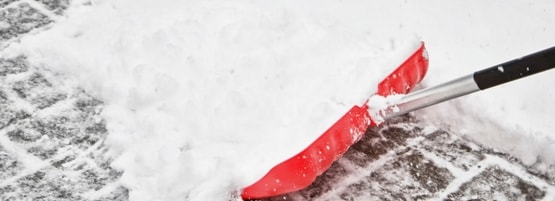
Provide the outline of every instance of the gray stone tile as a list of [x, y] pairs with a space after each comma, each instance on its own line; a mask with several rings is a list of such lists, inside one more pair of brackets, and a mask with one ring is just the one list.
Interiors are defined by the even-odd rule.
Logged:
[[103, 103], [103, 101], [88, 94], [84, 91], [80, 90], [77, 94], [71, 96], [76, 99], [75, 103], [74, 104], [75, 108], [80, 111], [89, 115], [98, 115], [101, 111]]
[[7, 95], [4, 91], [0, 90], [0, 104], [4, 104], [4, 105], [8, 103]]
[[12, 108], [7, 104], [4, 104], [0, 103], [0, 129], [2, 129], [9, 125], [10, 125], [20, 120], [26, 119], [30, 116], [29, 114], [23, 111]]
[[48, 168], [35, 173], [21, 178], [11, 185], [3, 188], [4, 193], [0, 196], [1, 200], [24, 200], [43, 201], [58, 200], [63, 201], [82, 200], [80, 194], [84, 192], [84, 189], [80, 189], [81, 191], [76, 190], [77, 183], [66, 176], [55, 171], [50, 171]]
[[42, 118], [32, 118], [18, 122], [16, 128], [7, 132], [7, 135], [10, 140], [17, 143], [24, 144], [29, 147], [28, 152], [44, 160], [50, 159], [58, 154], [60, 150], [66, 152], [70, 150], [76, 154], [85, 151], [107, 135], [107, 131], [105, 127], [104, 121], [97, 122], [94, 117], [86, 115], [86, 113], [70, 112], [59, 115], [55, 115]]
[[525, 182], [517, 176], [504, 170], [496, 166], [488, 168], [470, 181], [462, 185], [462, 187], [456, 192], [449, 195], [447, 200], [504, 200], [524, 200], [529, 201], [542, 200], [546, 193], [533, 184]]
[[36, 9], [31, 7], [28, 3], [21, 3], [16, 6], [7, 8], [0, 11], [0, 42], [5, 41], [12, 38], [15, 38], [21, 35], [29, 32], [34, 29], [45, 26], [53, 21], [47, 17], [47, 16], [41, 13]]
[[3, 58], [0, 58], [0, 77], [5, 76], [9, 74], [15, 74], [25, 72], [28, 70], [28, 65], [25, 59], [25, 57], [21, 56], [19, 56], [19, 57], [7, 59]]
[[41, 3], [49, 10], [59, 15], [63, 14], [63, 11], [67, 9], [69, 6], [69, 0], [34, 0]]
[[28, 143], [37, 142], [43, 135], [39, 132], [30, 128], [26, 126], [30, 124], [22, 123], [24, 121], [30, 121], [27, 119], [16, 123], [16, 128], [13, 130], [8, 131], [6, 134], [8, 138], [12, 141], [24, 144]]
[[106, 195], [92, 201], [125, 201], [129, 200], [129, 191], [127, 188], [120, 186], [114, 190]]
[[[376, 128], [372, 128], [368, 129], [364, 136], [345, 153], [344, 157], [350, 161], [362, 167], [366, 166], [370, 163], [387, 153], [396, 150], [401, 146], [405, 146], [408, 139], [418, 136], [421, 129], [417, 127], [407, 126], [402, 126], [408, 123], [403, 123], [389, 122]], [[409, 120], [405, 117], [399, 118], [400, 119]]]
[[2, 8], [14, 2], [19, 1], [17, 0], [0, 0], [0, 8]]
[[28, 101], [33, 105], [39, 109], [43, 109], [52, 105], [67, 98], [66, 94], [58, 90], [48, 81], [40, 74], [36, 73], [29, 77], [29, 79], [21, 81], [14, 83], [12, 88], [19, 96], [19, 97]]
[[[301, 191], [299, 194], [307, 200], [311, 200], [336, 188], [336, 184], [351, 172], [350, 172], [343, 166], [338, 163], [334, 163], [331, 167], [314, 181], [314, 183], [305, 190]], [[276, 199], [283, 199], [282, 195], [275, 198]]]
[[439, 157], [449, 162], [455, 166], [466, 171], [470, 168], [473, 167], [485, 158], [482, 153], [484, 150], [477, 145], [458, 139], [452, 134], [442, 130], [438, 130], [428, 135], [424, 138], [427, 138], [419, 145], [425, 150], [433, 153]]
[[[0, 107], [4, 112], [0, 113], [0, 118], [2, 125], [10, 125], [10, 127], [3, 126], [5, 137], [28, 154], [51, 164], [49, 167], [22, 177], [7, 185], [0, 187], [0, 200], [87, 200], [80, 196], [85, 192], [98, 191], [118, 181], [123, 173], [119, 170], [114, 169], [110, 166], [112, 159], [106, 155], [108, 150], [103, 144], [103, 140], [108, 134], [105, 123], [99, 116], [102, 108], [102, 102], [80, 89], [68, 92], [67, 87], [64, 95], [70, 99], [65, 101], [63, 107], [59, 107], [53, 112], [47, 112], [40, 115], [18, 115], [17, 110], [14, 111], [11, 99], [16, 99], [36, 105], [33, 97], [35, 93], [42, 93], [47, 94], [52, 91], [59, 92], [56, 88], [61, 86], [54, 85], [44, 76], [35, 69], [26, 69], [31, 71], [29, 78], [16, 82], [10, 82], [5, 88], [14, 92], [0, 94], [0, 102], [4, 107]], [[23, 172], [25, 168], [18, 162], [17, 158], [2, 149], [0, 153], [0, 172], [0, 179], [7, 179]], [[128, 200], [128, 190], [120, 186], [110, 192], [100, 194], [100, 200]], [[37, 107], [36, 112], [40, 113], [45, 108]]]
[[438, 192], [444, 189], [455, 177], [446, 169], [439, 167], [432, 161], [426, 158], [416, 151], [412, 150], [407, 152], [397, 160], [388, 163], [381, 168], [373, 172], [368, 176], [358, 182], [350, 185], [339, 197], [343, 200], [423, 200], [431, 198]]
[[19, 162], [17, 161], [17, 157], [11, 153], [7, 152], [1, 145], [0, 147], [0, 181], [2, 181], [6, 180], [6, 179], [14, 176], [23, 169], [23, 165]]
[[[0, 201], [21, 200], [88, 200], [81, 196], [86, 192], [98, 191], [96, 200], [114, 200], [123, 201], [129, 199], [129, 191], [117, 183], [123, 172], [110, 167], [112, 160], [107, 154], [108, 149], [104, 146], [103, 141], [108, 133], [104, 120], [99, 116], [102, 109], [102, 101], [73, 86], [58, 86], [65, 83], [52, 82], [48, 79], [63, 79], [31, 66], [23, 55], [15, 58], [0, 58], [0, 126], [10, 146], [16, 146], [21, 152], [17, 156], [3, 149], [0, 142], [0, 181], [14, 181], [0, 185]], [[60, 14], [69, 6], [70, 0], [35, 0], [39, 4], [30, 4], [9, 0], [0, 0], [0, 48], [4, 47], [6, 41], [12, 42], [30, 32], [53, 22], [44, 12]], [[18, 157], [37, 158], [51, 165], [38, 171], [25, 166], [18, 161]], [[15, 77], [20, 81], [4, 82], [9, 75], [24, 73]], [[38, 10], [32, 6], [41, 6]], [[25, 107], [25, 112], [19, 107]], [[49, 78], [44, 77], [48, 74]]]
[[120, 178], [123, 173], [121, 171], [115, 170], [111, 168], [107, 169], [97, 168], [87, 168], [82, 171], [78, 178], [83, 185], [87, 185], [87, 189], [99, 190], [108, 184], [116, 181]]
[[[494, 152], [479, 145], [442, 130], [430, 131], [426, 133], [407, 118], [403, 120], [391, 122], [376, 128], [369, 129], [361, 141], [352, 146], [343, 157], [321, 176], [309, 187], [298, 192], [273, 197], [265, 200], [269, 201], [286, 200], [302, 201], [307, 200], [381, 200], [433, 200], [444, 194], [448, 187], [454, 181], [460, 182], [462, 178], [450, 171], [462, 172], [477, 171], [478, 176], [466, 179], [462, 177], [464, 184], [457, 189], [455, 193], [450, 193], [447, 200], [541, 200], [546, 193], [537, 186], [526, 182], [521, 177], [532, 177], [534, 167], [526, 167], [530, 174], [517, 176], [497, 167], [491, 167], [486, 169], [472, 168], [476, 166], [480, 167], [486, 159], [486, 154], [501, 158], [515, 167], [523, 167], [521, 163], [508, 155]], [[539, 178], [549, 182], [549, 177], [535, 174]]]

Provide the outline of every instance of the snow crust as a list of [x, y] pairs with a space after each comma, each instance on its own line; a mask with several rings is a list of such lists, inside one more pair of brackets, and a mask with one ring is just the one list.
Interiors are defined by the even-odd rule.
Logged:
[[[430, 69], [424, 84], [430, 86], [548, 47], [555, 43], [554, 13], [550, 11], [555, 5], [552, 1], [450, 1], [430, 0], [417, 2], [396, 0], [384, 2], [315, 0], [299, 1], [288, 0], [271, 2], [240, 0], [232, 1], [214, 0], [208, 1], [76, 0], [65, 16], [50, 29], [28, 37], [6, 49], [3, 54], [26, 54], [33, 63], [44, 65], [79, 81], [89, 91], [105, 100], [104, 116], [110, 133], [108, 142], [116, 159], [114, 165], [125, 171], [121, 182], [130, 189], [130, 200], [225, 200], [232, 192], [257, 180], [271, 167], [301, 150], [314, 140], [354, 104], [361, 104], [374, 92], [379, 81], [404, 60], [422, 38], [426, 42], [430, 59]], [[415, 114], [425, 123], [448, 128], [477, 142], [514, 155], [528, 164], [555, 165], [555, 127], [553, 123], [555, 92], [555, 70], [419, 111]]]

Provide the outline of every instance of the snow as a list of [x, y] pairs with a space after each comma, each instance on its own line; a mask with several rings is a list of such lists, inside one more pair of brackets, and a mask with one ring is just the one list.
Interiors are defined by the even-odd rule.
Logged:
[[374, 122], [379, 124], [384, 122], [386, 120], [385, 117], [387, 114], [392, 113], [399, 112], [400, 108], [397, 105], [402, 99], [405, 95], [401, 94], [393, 94], [395, 95], [390, 95], [386, 97], [378, 95], [372, 95], [369, 99], [367, 104], [369, 107], [368, 111]]
[[[497, 67], [498, 71], [501, 71], [499, 72], [504, 73], [504, 67], [503, 66], [499, 66]], [[528, 71], [528, 68], [527, 69]]]
[[5, 21], [0, 21], [0, 30], [8, 30], [6, 29], [10, 28], [11, 25], [7, 22]]
[[[140, 0], [77, 0], [62, 18], [50, 29], [25, 38], [7, 48], [3, 54], [26, 54], [33, 63], [46, 66], [80, 82], [84, 88], [106, 101], [103, 112], [110, 133], [108, 142], [116, 159], [113, 165], [124, 170], [122, 183], [130, 189], [130, 200], [224, 200], [231, 193], [259, 179], [270, 167], [295, 154], [314, 140], [354, 104], [362, 104], [376, 89], [377, 83], [408, 56], [408, 52], [422, 40], [426, 42], [431, 64], [424, 86], [432, 86], [514, 58], [555, 45], [554, 13], [548, 11], [555, 6], [552, 1], [449, 1], [431, 0], [414, 2], [397, 0], [385, 2], [315, 0], [299, 1], [285, 0], [276, 2], [240, 0], [183, 1], [171, 0], [154, 1]], [[444, 127], [484, 145], [514, 155], [527, 164], [555, 164], [555, 125], [551, 123], [555, 108], [555, 91], [548, 86], [555, 86], [554, 71], [544, 73], [422, 110], [415, 113], [424, 123]]]

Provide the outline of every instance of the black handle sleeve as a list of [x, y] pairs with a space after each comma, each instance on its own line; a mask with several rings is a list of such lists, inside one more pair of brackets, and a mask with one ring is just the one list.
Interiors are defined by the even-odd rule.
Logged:
[[555, 67], [555, 46], [526, 56], [521, 58], [509, 61], [492, 67], [478, 71], [473, 74], [474, 80], [480, 89], [482, 90], [508, 82], [519, 79], [523, 77], [544, 71]]

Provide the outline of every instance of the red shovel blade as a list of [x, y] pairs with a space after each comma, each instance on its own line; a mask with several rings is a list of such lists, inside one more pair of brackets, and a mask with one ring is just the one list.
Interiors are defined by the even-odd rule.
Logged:
[[[358, 141], [366, 131], [368, 127], [377, 125], [372, 120], [368, 112], [368, 107], [366, 103], [361, 106], [354, 106], [348, 112], [311, 144], [305, 149], [291, 158], [275, 166], [263, 177], [255, 183], [243, 189], [241, 196], [244, 199], [258, 199], [270, 197], [288, 193], [306, 188], [320, 175], [331, 166], [333, 162], [344, 154], [350, 146]], [[404, 62], [378, 85], [378, 95], [385, 96], [395, 94], [405, 94], [409, 92], [422, 80], [427, 70], [428, 64], [428, 59], [423, 42], [420, 47]]]

